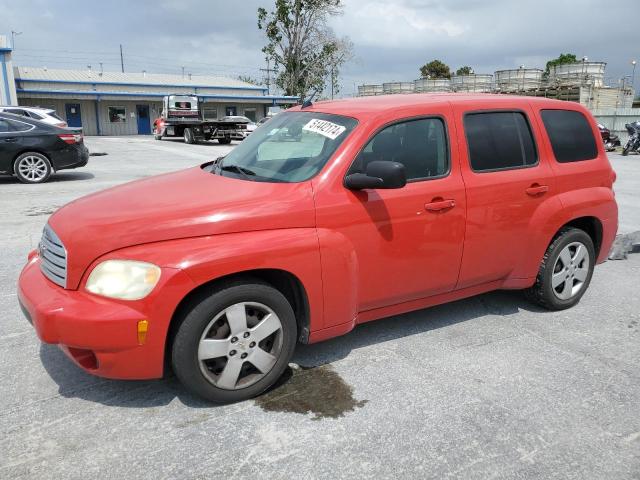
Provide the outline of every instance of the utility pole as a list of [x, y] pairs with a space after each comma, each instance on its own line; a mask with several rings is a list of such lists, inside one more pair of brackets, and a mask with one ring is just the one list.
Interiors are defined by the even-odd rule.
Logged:
[[124, 66], [123, 55], [123, 51], [122, 44], [120, 44], [120, 48], [121, 66], [121, 70], [123, 74], [124, 72]]
[[270, 66], [270, 61], [269, 57], [266, 57], [267, 67], [266, 69], [258, 69], [261, 71], [266, 72], [267, 76], [266, 80], [267, 88], [268, 95], [270, 95], [270, 76], [271, 72], [275, 73], [275, 69], [271, 69]]
[[182, 77], [184, 80], [185, 70], [185, 66], [182, 66]]
[[637, 61], [633, 59], [631, 63], [633, 67], [632, 73], [632, 77], [631, 84], [632, 88], [635, 88], [635, 73]]
[[331, 69], [331, 98], [333, 101], [334, 97], [334, 82], [335, 84], [334, 75], [334, 67], [332, 64]]
[[20, 32], [14, 31], [12, 29], [11, 33], [12, 37], [11, 47], [14, 51], [15, 49], [15, 37], [22, 34], [24, 32]]

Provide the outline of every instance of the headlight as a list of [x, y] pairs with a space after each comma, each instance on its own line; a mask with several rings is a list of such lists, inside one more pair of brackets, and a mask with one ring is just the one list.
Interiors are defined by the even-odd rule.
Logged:
[[96, 266], [90, 274], [85, 289], [92, 293], [108, 297], [129, 300], [137, 300], [146, 297], [153, 289], [159, 281], [161, 272], [159, 267], [150, 263], [127, 260], [107, 260]]

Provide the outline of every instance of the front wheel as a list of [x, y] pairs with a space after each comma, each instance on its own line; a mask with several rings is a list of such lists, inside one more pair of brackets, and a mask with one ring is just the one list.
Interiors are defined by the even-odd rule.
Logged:
[[229, 403], [251, 398], [261, 393], [275, 383], [283, 373], [294, 351], [297, 335], [296, 321], [292, 307], [280, 292], [266, 283], [233, 283], [217, 291], [194, 306], [185, 316], [175, 336], [172, 347], [172, 363], [175, 374], [187, 389], [205, 399], [217, 403]]
[[591, 237], [584, 230], [568, 227], [561, 230], [549, 246], [544, 256], [534, 285], [525, 292], [530, 300], [549, 310], [561, 310], [569, 308], [577, 304], [586, 291], [591, 280], [596, 260], [595, 251]]
[[225, 137], [223, 138], [218, 138], [219, 145], [220, 144], [230, 144], [231, 142], [231, 138]]
[[627, 156], [629, 152], [630, 148], [630, 144], [628, 142], [623, 149], [622, 154], [622, 156]]

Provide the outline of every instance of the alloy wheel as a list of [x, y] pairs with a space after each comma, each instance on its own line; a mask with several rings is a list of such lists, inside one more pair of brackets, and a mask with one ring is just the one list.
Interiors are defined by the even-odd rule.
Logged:
[[206, 379], [217, 387], [226, 390], [235, 390], [247, 387], [255, 383], [265, 376], [274, 366], [281, 352], [283, 343], [282, 325], [280, 320], [273, 310], [264, 304], [253, 302], [243, 302], [231, 305], [215, 316], [204, 330], [198, 345], [198, 361], [202, 372]]
[[48, 168], [45, 160], [40, 157], [32, 155], [30, 155], [21, 159], [17, 166], [19, 173], [26, 179], [32, 182], [38, 182], [45, 178], [47, 175]]
[[590, 262], [590, 256], [587, 248], [582, 242], [572, 242], [563, 248], [556, 260], [553, 270], [551, 283], [553, 291], [557, 298], [563, 300], [567, 300], [575, 296], [583, 289], [589, 274]]

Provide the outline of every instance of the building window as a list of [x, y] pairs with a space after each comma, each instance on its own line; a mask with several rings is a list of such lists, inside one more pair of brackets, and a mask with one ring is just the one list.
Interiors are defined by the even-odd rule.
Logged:
[[536, 165], [538, 160], [535, 145], [529, 124], [524, 114], [520, 112], [505, 112], [470, 113], [465, 116], [464, 122], [469, 152], [469, 157], [472, 169], [476, 172], [492, 171], [527, 167]]
[[203, 111], [204, 117], [207, 120], [216, 120], [218, 117], [218, 111], [217, 107], [204, 107]]
[[108, 109], [109, 123], [126, 123], [127, 119], [126, 118], [126, 111], [125, 107], [110, 106]]
[[245, 108], [244, 111], [244, 116], [245, 116], [251, 120], [253, 122], [257, 121], [256, 120], [256, 109], [254, 108]]

